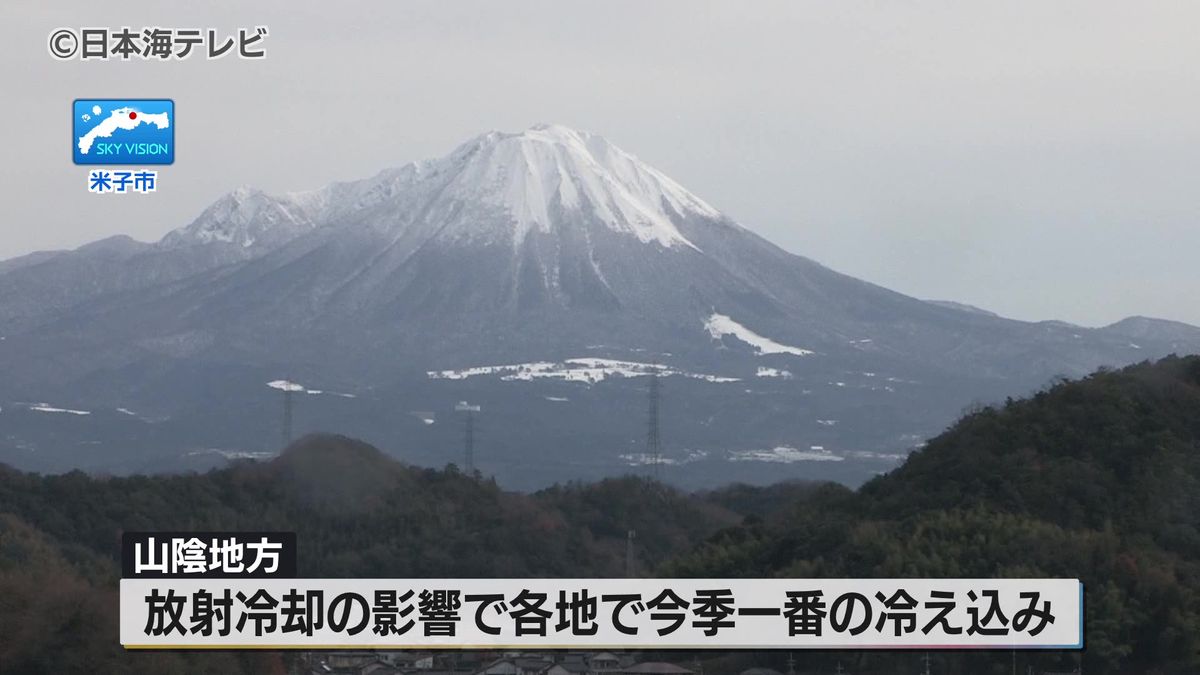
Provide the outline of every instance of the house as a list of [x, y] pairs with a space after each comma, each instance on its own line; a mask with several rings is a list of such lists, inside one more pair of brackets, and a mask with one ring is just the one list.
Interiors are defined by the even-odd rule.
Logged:
[[425, 671], [433, 669], [435, 665], [433, 653], [423, 652], [392, 651], [385, 651], [378, 654], [381, 661], [404, 671], [418, 670]]
[[617, 672], [624, 666], [633, 664], [629, 657], [623, 658], [611, 652], [597, 652], [586, 659], [591, 672], [594, 673]]
[[546, 672], [546, 675], [593, 675], [586, 661], [582, 659], [572, 659], [564, 658], [564, 660], [555, 664]]
[[475, 675], [549, 675], [548, 671], [556, 665], [550, 658], [534, 655], [505, 656], [493, 661], [477, 671]]
[[392, 675], [397, 671], [386, 664], [382, 663], [375, 652], [365, 651], [344, 651], [315, 655], [311, 667], [312, 672], [328, 675]]
[[357, 670], [357, 675], [399, 675], [400, 671], [393, 666], [379, 661], [374, 662]]
[[623, 668], [620, 672], [624, 675], [694, 675], [694, 671], [672, 663], [664, 662], [652, 662], [637, 663]]
[[672, 663], [652, 661], [636, 662], [633, 655], [614, 652], [541, 654], [512, 652], [496, 659], [475, 671], [475, 675], [694, 675], [692, 670]]
[[473, 663], [464, 668], [459, 659], [468, 660], [462, 654], [438, 655], [428, 652], [400, 651], [360, 651], [356, 650], [308, 654], [301, 657], [301, 673], [315, 675], [470, 675], [474, 670]]
[[784, 675], [776, 670], [770, 668], [760, 667], [752, 667], [741, 672], [740, 675]]

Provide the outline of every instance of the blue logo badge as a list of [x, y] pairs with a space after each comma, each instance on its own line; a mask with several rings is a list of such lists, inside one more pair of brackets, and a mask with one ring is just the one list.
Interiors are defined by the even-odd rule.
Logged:
[[174, 163], [175, 139], [174, 101], [168, 99], [76, 99], [73, 105], [73, 135], [72, 142], [74, 163], [80, 165], [154, 165]]

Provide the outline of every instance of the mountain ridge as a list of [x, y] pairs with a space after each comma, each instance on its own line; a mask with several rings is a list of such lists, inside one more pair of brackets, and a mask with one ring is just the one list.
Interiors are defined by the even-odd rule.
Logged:
[[[655, 241], [664, 246], [689, 245], [663, 211], [671, 208], [676, 215], [689, 210], [716, 219], [718, 211], [658, 171], [616, 147], [601, 136], [552, 124], [539, 124], [519, 133], [490, 131], [468, 140], [440, 159], [418, 161], [383, 171], [366, 179], [334, 183], [315, 190], [272, 195], [245, 185], [220, 198], [190, 225], [168, 232], [161, 243], [171, 246], [225, 242], [249, 248], [265, 238], [282, 244], [349, 211], [365, 212], [393, 198], [416, 192], [415, 203], [404, 203], [428, 221], [432, 215], [445, 219], [464, 205], [479, 202], [503, 207], [512, 218], [514, 245], [532, 229], [548, 230], [555, 221], [548, 209], [589, 210], [615, 230], [629, 232], [643, 241]], [[438, 230], [461, 224], [434, 220], [431, 229]], [[398, 225], [414, 227], [415, 219]], [[397, 223], [381, 229], [397, 230]]]
[[[731, 220], [657, 170], [596, 135], [550, 125], [510, 134], [491, 132], [470, 139], [443, 157], [384, 170], [369, 178], [276, 197], [246, 186], [233, 191], [154, 245], [117, 239], [0, 271], [0, 321], [8, 327], [0, 351], [0, 405], [17, 431], [0, 442], [0, 457], [38, 466], [144, 466], [218, 448], [234, 454], [277, 451], [271, 381], [289, 379], [356, 398], [310, 398], [305, 430], [343, 430], [374, 439], [403, 433], [426, 462], [453, 451], [462, 441], [445, 425], [383, 410], [438, 411], [452, 421], [454, 402], [475, 397], [504, 416], [493, 429], [494, 461], [505, 479], [534, 482], [616, 472], [639, 460], [645, 410], [639, 380], [660, 365], [678, 405], [668, 449], [691, 484], [705, 484], [733, 468], [750, 476], [775, 478], [775, 467], [858, 483], [943, 426], [968, 402], [1025, 393], [1053, 378], [1170, 354], [1200, 351], [1200, 329], [1143, 321], [1090, 330], [1058, 322], [1023, 322], [922, 301], [840, 273], [776, 245]], [[97, 411], [69, 427], [50, 425], [37, 408]], [[565, 448], [554, 463], [529, 460], [547, 446]], [[552, 413], [542, 408], [550, 399], [568, 399]], [[95, 444], [114, 453], [78, 451]], [[135, 452], [127, 439], [146, 439]], [[167, 420], [142, 429], [143, 419]]]

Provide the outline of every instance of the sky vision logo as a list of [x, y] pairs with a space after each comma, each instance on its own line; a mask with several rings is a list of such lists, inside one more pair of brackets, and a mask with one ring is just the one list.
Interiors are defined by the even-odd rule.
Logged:
[[174, 101], [168, 99], [76, 99], [73, 104], [73, 135], [72, 139], [74, 163], [80, 165], [161, 165], [174, 163], [175, 139]]

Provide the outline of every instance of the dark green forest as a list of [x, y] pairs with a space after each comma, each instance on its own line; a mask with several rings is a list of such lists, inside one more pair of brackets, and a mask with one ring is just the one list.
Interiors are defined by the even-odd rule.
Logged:
[[[1200, 357], [1171, 358], [1056, 384], [1029, 398], [973, 410], [897, 468], [854, 491], [832, 484], [787, 483], [763, 488], [738, 485], [705, 493], [685, 494], [639, 476], [558, 486], [530, 495], [506, 492], [485, 477], [403, 465], [362, 442], [338, 436], [309, 436], [270, 462], [240, 464], [207, 473], [177, 476], [99, 477], [76, 473], [43, 477], [0, 467], [0, 673], [283, 673], [287, 657], [272, 653], [125, 653], [117, 643], [117, 589], [122, 530], [291, 530], [297, 532], [301, 577], [622, 576], [627, 530], [637, 530], [638, 573], [664, 576], [1079, 577], [1086, 583], [1086, 653], [1021, 653], [1021, 668], [1096, 673], [1200, 673]], [[919, 672], [917, 653], [796, 653], [798, 672], [886, 673]], [[932, 670], [939, 673], [1009, 673], [1011, 653], [933, 653]], [[785, 669], [786, 654], [707, 654], [705, 673], [735, 672], [749, 663]]]

